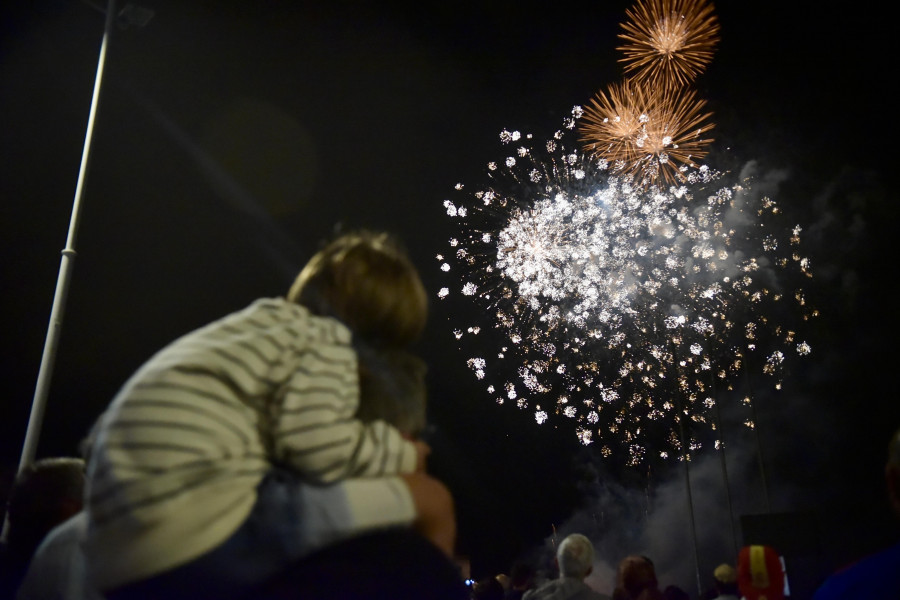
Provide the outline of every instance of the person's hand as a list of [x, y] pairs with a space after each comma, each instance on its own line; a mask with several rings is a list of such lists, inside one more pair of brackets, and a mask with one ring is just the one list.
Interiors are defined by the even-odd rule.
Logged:
[[427, 456], [431, 453], [431, 449], [428, 444], [420, 440], [413, 440], [412, 442], [415, 448], [417, 457], [415, 472], [420, 473], [424, 473], [426, 469]]
[[417, 512], [417, 517], [414, 523], [414, 528], [431, 541], [449, 557], [453, 557], [456, 537], [456, 522], [453, 498], [448, 488], [438, 480], [423, 473], [414, 473], [401, 476], [409, 490]]

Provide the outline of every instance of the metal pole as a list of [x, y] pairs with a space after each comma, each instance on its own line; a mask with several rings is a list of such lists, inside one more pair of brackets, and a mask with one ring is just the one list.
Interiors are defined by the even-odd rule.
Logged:
[[[115, 0], [109, 0], [106, 13], [106, 17], [85, 138], [65, 249], [63, 250], [47, 333], [25, 438], [17, 472], [21, 472], [34, 461], [36, 453], [59, 342], [65, 305], [69, 289], [72, 270], [76, 254], [75, 243], [82, 200], [88, 168], [94, 128], [99, 102], [103, 74], [110, 35], [116, 19]], [[7, 514], [0, 537], [5, 540], [8, 532], [9, 523]]]

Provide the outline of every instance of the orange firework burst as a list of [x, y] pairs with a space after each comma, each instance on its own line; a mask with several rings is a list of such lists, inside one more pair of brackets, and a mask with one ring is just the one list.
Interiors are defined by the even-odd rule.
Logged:
[[713, 11], [713, 6], [704, 0], [639, 0], [636, 8], [625, 11], [631, 21], [621, 24], [625, 32], [618, 36], [628, 44], [617, 48], [626, 55], [620, 62], [626, 63], [624, 70], [638, 80], [658, 82], [667, 87], [686, 85], [698, 75], [711, 60], [718, 39], [719, 25]]
[[610, 86], [607, 93], [599, 92], [585, 109], [578, 133], [586, 152], [599, 159], [607, 159], [612, 173], [632, 176], [636, 185], [647, 186], [661, 179], [669, 183], [683, 179], [681, 165], [696, 167], [694, 160], [706, 155], [706, 146], [713, 140], [702, 136], [714, 126], [708, 120], [712, 114], [701, 112], [706, 102], [688, 90], [662, 90], [648, 89], [629, 80]]

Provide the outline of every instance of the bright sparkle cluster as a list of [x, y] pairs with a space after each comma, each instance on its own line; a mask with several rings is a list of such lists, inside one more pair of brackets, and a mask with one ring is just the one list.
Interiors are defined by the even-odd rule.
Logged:
[[718, 41], [719, 25], [713, 11], [712, 5], [705, 0], [638, 0], [635, 6], [626, 11], [629, 20], [622, 24], [623, 32], [618, 36], [626, 43], [618, 48], [625, 56], [619, 60], [626, 64], [625, 73], [633, 73], [637, 79], [655, 81], [667, 86], [681, 87], [691, 82], [710, 62]]
[[596, 158], [608, 160], [612, 175], [629, 177], [634, 188], [685, 182], [682, 167], [697, 168], [696, 161], [707, 155], [706, 147], [713, 141], [707, 134], [713, 127], [710, 112], [704, 112], [705, 100], [699, 99], [689, 85], [711, 60], [718, 38], [719, 26], [711, 5], [705, 0], [638, 0], [634, 7], [626, 11], [629, 20], [622, 24], [624, 32], [619, 36], [628, 43], [618, 48], [624, 55], [626, 79], [597, 93], [587, 106], [579, 132], [585, 150]]
[[[462, 344], [474, 344], [468, 365], [498, 403], [510, 402], [534, 412], [536, 421], [571, 420], [582, 444], [600, 443], [603, 455], [624, 454], [632, 465], [652, 455], [682, 457], [701, 445], [697, 430], [712, 431], [718, 390], [728, 388], [737, 374], [759, 372], [771, 376], [779, 387], [786, 359], [811, 353], [810, 345], [785, 323], [816, 316], [801, 290], [787, 287], [810, 276], [808, 260], [799, 255], [800, 227], [782, 231], [776, 202], [755, 192], [745, 183], [722, 185], [723, 175], [705, 167], [684, 171], [684, 182], [667, 188], [633, 185], [630, 178], [609, 174], [609, 164], [585, 154], [569, 139], [582, 112], [577, 106], [565, 127], [544, 144], [535, 144], [530, 136], [504, 130], [500, 140], [508, 150], [506, 159], [488, 164], [489, 183], [472, 191], [460, 183], [444, 206], [459, 228], [447, 255], [437, 256], [443, 272], [457, 281], [439, 292], [442, 299], [457, 291], [477, 309], [453, 331]], [[485, 347], [495, 344], [496, 351], [485, 354]]]

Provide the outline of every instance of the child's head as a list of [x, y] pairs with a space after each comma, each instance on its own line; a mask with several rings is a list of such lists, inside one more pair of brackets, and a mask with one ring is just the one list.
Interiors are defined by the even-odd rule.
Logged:
[[344, 323], [357, 335], [374, 344], [404, 347], [417, 340], [423, 331], [427, 318], [427, 295], [417, 271], [399, 243], [386, 233], [361, 231], [342, 235], [313, 256], [297, 277], [289, 291], [288, 300], [304, 305], [315, 314], [336, 317]]

